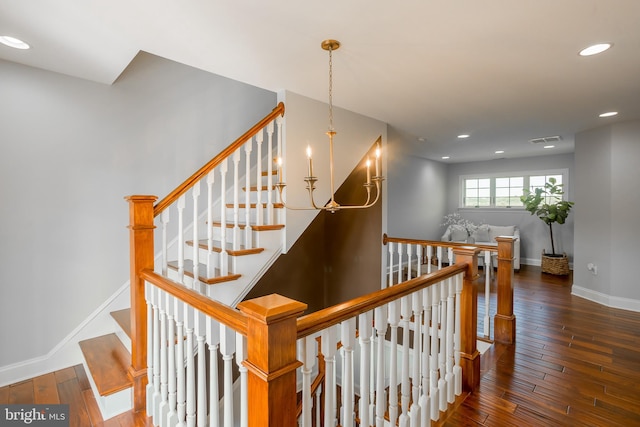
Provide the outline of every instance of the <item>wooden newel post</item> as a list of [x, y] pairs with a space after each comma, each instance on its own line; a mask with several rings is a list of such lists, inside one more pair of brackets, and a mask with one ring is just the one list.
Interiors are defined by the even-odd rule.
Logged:
[[479, 386], [480, 380], [480, 354], [477, 349], [477, 289], [474, 283], [479, 276], [478, 271], [478, 255], [480, 249], [469, 247], [454, 248], [456, 264], [463, 263], [467, 264], [467, 268], [464, 275], [460, 306], [461, 312], [461, 355], [460, 362], [462, 370], [462, 386], [465, 391], [473, 391]]
[[140, 276], [140, 272], [145, 269], [154, 269], [154, 203], [158, 197], [142, 195], [125, 197], [129, 204], [130, 264], [131, 325], [131, 332], [132, 358], [129, 373], [133, 380], [134, 389], [133, 396], [133, 405], [134, 411], [140, 411], [146, 409], [147, 361], [147, 347], [146, 343], [147, 331], [147, 311], [145, 297], [145, 282]]
[[237, 308], [248, 316], [247, 332], [247, 359], [244, 363], [248, 370], [248, 381], [249, 427], [297, 427], [296, 410], [296, 369], [303, 364], [297, 360], [296, 348], [297, 332], [296, 318], [307, 308], [306, 304], [275, 294], [241, 302]]
[[516, 319], [513, 310], [513, 288], [514, 282], [513, 259], [513, 251], [515, 238], [510, 236], [500, 236], [496, 238], [498, 246], [497, 299], [497, 312], [494, 318], [494, 335], [495, 341], [503, 343], [511, 344], [515, 343]]

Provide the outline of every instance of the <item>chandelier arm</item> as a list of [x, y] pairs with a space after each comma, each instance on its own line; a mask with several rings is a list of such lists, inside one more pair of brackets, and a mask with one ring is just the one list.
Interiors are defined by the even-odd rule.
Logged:
[[282, 192], [286, 184], [282, 183], [279, 183], [275, 185], [278, 189], [280, 200], [280, 201], [286, 209], [293, 210], [300, 210], [298, 211], [307, 210], [317, 210], [321, 208], [311, 207], [297, 207], [291, 206], [286, 203]]

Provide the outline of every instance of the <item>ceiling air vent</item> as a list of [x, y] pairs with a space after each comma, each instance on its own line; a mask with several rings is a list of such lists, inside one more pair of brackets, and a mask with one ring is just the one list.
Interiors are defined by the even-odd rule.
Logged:
[[535, 138], [528, 141], [531, 143], [534, 144], [548, 144], [557, 143], [563, 140], [561, 136], [550, 136], [548, 137]]

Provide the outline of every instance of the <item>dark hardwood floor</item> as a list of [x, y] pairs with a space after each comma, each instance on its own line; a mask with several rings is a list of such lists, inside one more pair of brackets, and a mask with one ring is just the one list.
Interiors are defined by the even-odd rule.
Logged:
[[[456, 407], [448, 411], [447, 418], [436, 424], [448, 426], [640, 426], [640, 313], [608, 308], [571, 295], [572, 276], [554, 276], [541, 273], [538, 267], [524, 266], [515, 276], [515, 310], [517, 326], [516, 344], [511, 346], [495, 344], [482, 357], [482, 377], [480, 390], [457, 401]], [[151, 424], [144, 414], [126, 413], [106, 421], [102, 420], [82, 365], [73, 367], [0, 388], [0, 403], [70, 403], [71, 427], [100, 426], [146, 426]]]

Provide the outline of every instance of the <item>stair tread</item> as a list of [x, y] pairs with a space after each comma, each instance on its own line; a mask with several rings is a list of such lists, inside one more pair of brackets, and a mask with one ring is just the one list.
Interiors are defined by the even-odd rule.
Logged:
[[[261, 225], [250, 224], [252, 230], [256, 231], [260, 231], [279, 230], [284, 228], [284, 224]], [[212, 224], [215, 227], [221, 227], [221, 221], [213, 221]], [[231, 222], [227, 222], [226, 227], [229, 228], [234, 228], [235, 224]], [[246, 223], [239, 223], [239, 228], [242, 229], [246, 228]]]
[[[230, 256], [239, 256], [255, 254], [263, 252], [265, 248], [246, 248], [242, 244], [238, 250], [233, 250], [233, 244], [227, 243], [225, 248], [227, 252]], [[212, 250], [218, 253], [222, 251], [222, 246], [220, 240], [213, 240]], [[202, 239], [198, 241], [200, 249], [208, 249], [208, 239]], [[193, 239], [186, 242], [188, 246], [193, 246]]]
[[[199, 280], [203, 283], [212, 285], [225, 282], [232, 281], [239, 279], [242, 276], [239, 274], [229, 274], [225, 276], [220, 276], [220, 271], [217, 267], [214, 271], [215, 277], [206, 277], [199, 273]], [[184, 260], [184, 274], [192, 278], [194, 277], [193, 260]], [[178, 261], [168, 261], [168, 267], [174, 270], [178, 271]], [[205, 264], [199, 263], [199, 272], [206, 272], [207, 269]]]
[[117, 336], [113, 333], [106, 335], [81, 341], [79, 344], [83, 354], [90, 373], [97, 388], [100, 396], [107, 396], [126, 389], [132, 387], [133, 382], [128, 374], [128, 370], [131, 363], [131, 357], [128, 351]]
[[[250, 186], [247, 191], [247, 187], [245, 187], [247, 186], [243, 187], [243, 191], [247, 192], [245, 191], [257, 192], [258, 190], [258, 186]], [[269, 186], [267, 185], [262, 185], [261, 188], [262, 191], [269, 191]], [[273, 185], [271, 186], [271, 190], [273, 190], [277, 187], [274, 185]]]
[[110, 314], [130, 339], [131, 339], [131, 315], [130, 308], [126, 308], [124, 309], [112, 312]]

